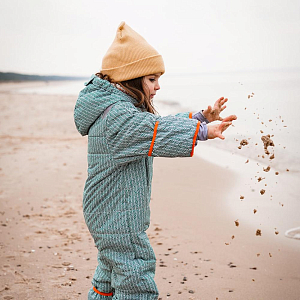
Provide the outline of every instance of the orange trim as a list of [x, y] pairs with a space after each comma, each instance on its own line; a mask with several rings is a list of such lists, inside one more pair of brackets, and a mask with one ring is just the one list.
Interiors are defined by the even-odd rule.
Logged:
[[189, 118], [192, 119], [192, 112], [189, 113]]
[[98, 291], [94, 286], [93, 288], [94, 292], [96, 292], [96, 293], [101, 295], [104, 296], [113, 296], [113, 292], [109, 293], [105, 293]]
[[192, 147], [191, 156], [193, 156], [194, 152], [194, 150], [195, 144], [199, 129], [200, 125], [200, 122], [198, 121], [195, 133], [193, 139], [193, 143]]
[[148, 154], [148, 156], [151, 156], [152, 154], [153, 149], [156, 136], [157, 132], [157, 129], [159, 122], [158, 120], [155, 124], [153, 136], [152, 140]]

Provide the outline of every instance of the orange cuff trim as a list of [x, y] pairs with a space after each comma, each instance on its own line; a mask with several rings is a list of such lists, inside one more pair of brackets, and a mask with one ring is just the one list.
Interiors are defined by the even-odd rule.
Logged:
[[94, 286], [93, 288], [94, 292], [95, 292], [100, 295], [105, 296], [113, 296], [113, 292], [109, 293], [105, 293], [98, 291]]
[[200, 121], [198, 121], [195, 133], [193, 139], [193, 143], [192, 147], [191, 156], [192, 157], [194, 153], [194, 149], [196, 140], [198, 133], [200, 125]]
[[148, 156], [151, 156], [152, 154], [153, 149], [156, 136], [157, 132], [157, 129], [159, 122], [158, 120], [155, 124], [153, 136], [152, 140], [148, 154]]
[[189, 113], [189, 118], [192, 119], [192, 112]]

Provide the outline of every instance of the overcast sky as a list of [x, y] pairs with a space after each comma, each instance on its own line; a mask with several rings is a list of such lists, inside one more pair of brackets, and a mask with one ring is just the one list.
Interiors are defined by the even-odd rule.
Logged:
[[110, 0], [1, 0], [0, 19], [0, 70], [33, 74], [89, 76], [101, 69], [101, 59], [114, 39], [116, 30], [121, 21], [124, 21], [140, 34], [163, 55], [167, 73], [187, 73], [248, 70], [300, 68], [300, 0], [205, 0], [153, 0], [149, 1], [135, 0], [118, 1]]

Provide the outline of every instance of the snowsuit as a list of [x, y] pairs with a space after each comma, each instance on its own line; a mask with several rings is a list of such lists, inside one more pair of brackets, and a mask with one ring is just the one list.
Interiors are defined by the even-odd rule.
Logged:
[[190, 118], [189, 113], [184, 113], [173, 116], [162, 117], [146, 112], [134, 106], [135, 100], [106, 81], [93, 75], [89, 82], [85, 83], [86, 87], [81, 91], [75, 107], [74, 116], [77, 129], [83, 135], [88, 135], [88, 177], [85, 185], [83, 197], [83, 210], [86, 223], [98, 250], [98, 264], [92, 281], [93, 287], [89, 293], [88, 299], [123, 300], [158, 300], [158, 293], [154, 278], [156, 258], [145, 231], [149, 228], [150, 212], [149, 206], [151, 190], [153, 156], [174, 157], [192, 157], [200, 122]]

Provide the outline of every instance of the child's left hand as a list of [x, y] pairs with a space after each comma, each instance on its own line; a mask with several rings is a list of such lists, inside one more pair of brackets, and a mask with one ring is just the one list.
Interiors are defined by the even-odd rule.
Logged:
[[222, 121], [224, 119], [220, 117], [220, 113], [226, 108], [226, 105], [224, 105], [228, 100], [227, 98], [221, 97], [215, 103], [212, 109], [211, 105], [210, 107], [209, 105], [207, 109], [203, 111], [203, 116], [210, 122], [212, 122], [218, 120]]

